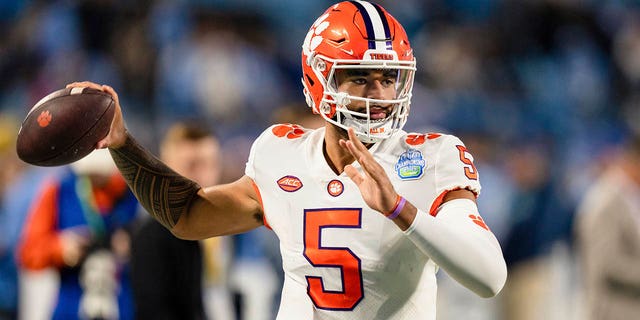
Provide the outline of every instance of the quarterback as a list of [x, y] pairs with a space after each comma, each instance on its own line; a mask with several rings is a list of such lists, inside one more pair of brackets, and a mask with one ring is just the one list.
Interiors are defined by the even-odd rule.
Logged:
[[202, 187], [172, 171], [136, 142], [126, 129], [117, 95], [111, 87], [88, 82], [72, 83], [72, 87], [90, 86], [108, 92], [116, 100], [116, 113], [109, 134], [98, 143], [98, 148], [108, 148], [131, 189], [148, 212], [179, 238], [197, 239], [244, 232], [264, 225], [274, 231], [279, 238], [285, 278], [277, 319], [436, 319], [436, 273], [441, 268], [460, 283], [483, 298], [495, 296], [505, 284], [507, 272], [499, 243], [479, 214], [475, 201], [480, 192], [479, 174], [465, 145], [456, 136], [433, 133], [408, 133], [402, 130], [408, 116], [416, 63], [407, 35], [398, 21], [379, 5], [363, 1], [344, 1], [331, 6], [312, 25], [302, 46], [302, 82], [308, 105], [327, 122], [322, 129], [309, 130], [294, 124], [276, 124], [264, 131], [253, 144], [243, 177], [229, 184]]

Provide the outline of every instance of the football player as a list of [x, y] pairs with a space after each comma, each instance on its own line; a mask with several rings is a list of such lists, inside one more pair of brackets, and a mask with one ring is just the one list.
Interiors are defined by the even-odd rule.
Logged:
[[[203, 187], [173, 172], [137, 143], [125, 128], [119, 102], [109, 135], [97, 144], [99, 148], [108, 148], [131, 188], [148, 211], [179, 238], [197, 239], [243, 232], [265, 225], [279, 237], [285, 278], [277, 319], [435, 319], [436, 310], [436, 273], [440, 267], [460, 283], [482, 297], [493, 297], [503, 288], [507, 272], [500, 245], [477, 211], [476, 199], [480, 192], [479, 174], [465, 145], [455, 135], [408, 133], [402, 130], [409, 114], [411, 94], [416, 64], [408, 38], [401, 24], [378, 4], [362, 1], [344, 1], [331, 6], [312, 25], [302, 47], [302, 81], [308, 105], [327, 123], [315, 131], [291, 124], [277, 124], [265, 130], [253, 144], [243, 177], [229, 184]], [[112, 88], [82, 81], [69, 86], [89, 86], [104, 90], [118, 99]]]

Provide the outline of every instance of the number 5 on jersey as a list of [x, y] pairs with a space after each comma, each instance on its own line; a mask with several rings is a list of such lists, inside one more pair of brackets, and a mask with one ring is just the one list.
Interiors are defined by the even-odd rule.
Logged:
[[464, 167], [464, 171], [467, 178], [473, 180], [477, 180], [478, 178], [477, 170], [473, 162], [469, 157], [467, 154], [467, 150], [465, 146], [459, 145], [456, 146], [459, 152], [460, 160], [461, 161], [467, 166]]
[[322, 277], [314, 276], [306, 276], [308, 287], [306, 291], [317, 308], [335, 310], [351, 310], [363, 299], [363, 287], [361, 269], [361, 261], [348, 247], [328, 247], [322, 246], [322, 230], [326, 228], [361, 228], [361, 209], [316, 209], [304, 211], [304, 255], [311, 265], [320, 268], [340, 268], [342, 289], [338, 291], [326, 290]]

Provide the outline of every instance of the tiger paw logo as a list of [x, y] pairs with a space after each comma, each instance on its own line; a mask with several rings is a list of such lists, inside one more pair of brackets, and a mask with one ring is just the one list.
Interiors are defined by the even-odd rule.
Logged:
[[437, 138], [441, 136], [441, 134], [435, 133], [419, 134], [421, 133], [410, 133], [412, 134], [408, 134], [405, 140], [407, 144], [412, 145], [412, 146], [424, 144], [427, 139], [432, 140]]
[[48, 126], [50, 123], [52, 119], [52, 117], [49, 111], [47, 110], [45, 110], [38, 116], [37, 121], [39, 125], [39, 126], [43, 128]]
[[476, 224], [484, 229], [488, 231], [490, 231], [490, 230], [484, 221], [481, 216], [477, 215], [469, 215], [468, 217]]
[[344, 190], [344, 186], [342, 182], [338, 180], [333, 180], [328, 183], [327, 187], [327, 191], [331, 196], [336, 197], [342, 194]]
[[303, 52], [306, 57], [310, 56], [324, 40], [322, 33], [324, 31], [329, 27], [329, 22], [325, 21], [329, 16], [329, 14], [325, 14], [316, 20], [308, 32], [303, 42], [302, 48]]
[[291, 124], [280, 124], [272, 128], [272, 133], [278, 137], [285, 137], [289, 139], [293, 139], [301, 137], [306, 131], [300, 126], [299, 125]]

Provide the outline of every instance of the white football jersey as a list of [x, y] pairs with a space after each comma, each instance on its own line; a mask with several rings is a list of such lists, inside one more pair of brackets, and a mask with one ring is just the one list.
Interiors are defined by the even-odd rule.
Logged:
[[[307, 130], [295, 125], [272, 125], [253, 143], [245, 173], [253, 179], [260, 194], [267, 226], [273, 230], [279, 238], [285, 276], [278, 319], [328, 319], [351, 320], [376, 319], [436, 319], [436, 265], [408, 239], [398, 227], [379, 212], [371, 209], [364, 202], [359, 190], [346, 174], [336, 175], [328, 165], [323, 154], [324, 129]], [[398, 193], [423, 211], [434, 214], [446, 191], [465, 188], [479, 194], [480, 185], [472, 157], [458, 138], [443, 134], [408, 134], [401, 130], [395, 135], [372, 146], [370, 151], [385, 170]], [[358, 163], [353, 163], [356, 168], [361, 169]]]

